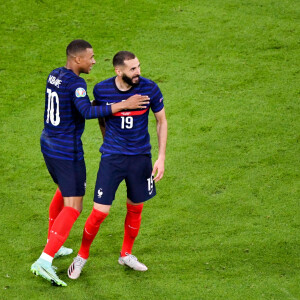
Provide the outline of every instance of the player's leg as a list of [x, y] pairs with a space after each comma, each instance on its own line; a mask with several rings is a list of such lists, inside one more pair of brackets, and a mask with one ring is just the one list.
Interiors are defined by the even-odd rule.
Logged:
[[95, 202], [93, 209], [86, 222], [84, 227], [82, 241], [78, 254], [74, 259], [68, 269], [68, 274], [69, 278], [73, 279], [77, 279], [80, 275], [82, 270], [88, 259], [91, 245], [97, 234], [99, 230], [100, 226], [107, 216], [108, 216], [111, 205], [101, 205]]
[[102, 205], [94, 202], [94, 206], [91, 213], [88, 218], [85, 224], [83, 234], [82, 242], [78, 255], [86, 260], [89, 256], [89, 252], [91, 245], [99, 230], [100, 226], [107, 216], [108, 216], [111, 205]]
[[51, 229], [48, 242], [43, 252], [47, 254], [51, 257], [54, 257], [57, 252], [61, 247], [64, 243], [69, 235], [70, 232], [73, 225], [79, 216], [82, 210], [82, 203], [83, 197], [64, 197], [64, 202], [65, 204], [62, 210], [57, 217]]
[[[78, 210], [79, 205], [78, 203], [75, 207], [70, 206], [64, 206], [64, 207], [57, 217], [51, 229], [48, 242], [43, 251], [39, 259], [32, 265], [31, 270], [34, 274], [39, 275], [57, 285], [66, 286], [66, 283], [59, 279], [52, 267], [52, 262], [54, 257], [56, 253], [62, 246], [68, 237], [72, 227], [74, 223], [80, 214]], [[71, 202], [82, 203], [82, 197], [65, 197], [65, 204], [67, 205]]]
[[127, 212], [125, 220], [124, 229], [124, 238], [121, 252], [121, 256], [125, 256], [132, 253], [132, 248], [139, 231], [141, 223], [143, 206], [145, 204], [141, 203], [135, 203], [131, 201], [131, 200], [127, 198]]
[[64, 206], [63, 208], [56, 218], [51, 228], [48, 242], [43, 251], [39, 259], [32, 265], [31, 270], [34, 274], [39, 275], [48, 280], [58, 285], [66, 286], [66, 283], [59, 279], [52, 267], [52, 261], [57, 251], [59, 250], [66, 240], [74, 223], [80, 214], [82, 207], [82, 201], [85, 190], [86, 171], [84, 161], [78, 161], [50, 160], [48, 159], [47, 168], [49, 164], [51, 164], [55, 173], [60, 189], [64, 198]]
[[[58, 187], [49, 207], [49, 220], [48, 235], [47, 242], [48, 242], [50, 234], [51, 229], [55, 220], [63, 208], [64, 206], [64, 199], [59, 188], [60, 187]], [[62, 246], [57, 252], [55, 255], [55, 258], [62, 256], [65, 256], [70, 254], [74, 251], [70, 248], [69, 248]]]
[[60, 190], [59, 187], [58, 187], [54, 195], [49, 207], [49, 219], [48, 236], [48, 240], [49, 238], [50, 232], [54, 222], [56, 218], [63, 208], [64, 206], [64, 200]]
[[82, 210], [82, 203], [85, 192], [86, 172], [85, 164], [84, 160], [78, 161], [56, 161], [55, 162], [56, 167], [55, 169], [58, 180], [58, 183], [64, 198], [64, 206], [63, 208], [56, 218], [50, 231], [49, 240], [44, 250], [45, 253], [54, 258], [54, 256], [66, 240], [74, 223], [79, 216]]
[[126, 265], [132, 268], [137, 271], [147, 271], [148, 268], [142, 263], [138, 261], [136, 257], [132, 254], [132, 250], [134, 242], [138, 234], [140, 228], [141, 222], [141, 218], [143, 207], [143, 203], [135, 203], [131, 201], [131, 200], [127, 198], [127, 212], [125, 220], [124, 229], [124, 236], [122, 248], [118, 262], [122, 265]]
[[[49, 239], [50, 232], [54, 222], [56, 218], [63, 208], [64, 206], [64, 200], [60, 189], [57, 187], [57, 189], [53, 197], [49, 207], [49, 219], [48, 234], [48, 238], [46, 239]], [[57, 172], [58, 174], [57, 167], [57, 161], [45, 155], [44, 156], [44, 160], [47, 167], [48, 171], [51, 176], [53, 180], [57, 185], [58, 186], [58, 179]]]
[[151, 173], [152, 173], [152, 166], [151, 157], [146, 155], [140, 155], [130, 158], [130, 159], [135, 161], [129, 164], [130, 165], [126, 179], [128, 198], [127, 199], [127, 212], [124, 227], [124, 238], [122, 248], [118, 262], [123, 265], [125, 264], [137, 271], [146, 271], [147, 267], [138, 261], [135, 256], [132, 255], [132, 250], [135, 240], [138, 235], [141, 224], [143, 206], [143, 202], [153, 198], [156, 192]]
[[[100, 164], [95, 187], [94, 198], [94, 207], [84, 226], [83, 234], [81, 246], [77, 256], [74, 259], [68, 270], [68, 276], [72, 279], [77, 279], [80, 275], [83, 268], [89, 256], [90, 249], [91, 245], [97, 234], [102, 223], [108, 215], [110, 208], [115, 196], [115, 193], [120, 183], [124, 178], [121, 172], [116, 172], [116, 164], [117, 160], [114, 155], [107, 157], [102, 157]], [[120, 164], [117, 164], [118, 168]]]

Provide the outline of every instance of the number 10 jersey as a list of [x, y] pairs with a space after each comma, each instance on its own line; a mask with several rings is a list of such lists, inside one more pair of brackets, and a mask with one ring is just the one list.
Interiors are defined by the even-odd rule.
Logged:
[[87, 93], [87, 88], [85, 80], [75, 74], [72, 70], [61, 67], [52, 71], [48, 77], [46, 86], [45, 97], [44, 128], [41, 137], [41, 150], [43, 154], [53, 158], [68, 160], [83, 160], [83, 149], [81, 140], [81, 136], [84, 130], [85, 124], [85, 119], [103, 117], [111, 114], [111, 108], [105, 105], [96, 107], [92, 107]]

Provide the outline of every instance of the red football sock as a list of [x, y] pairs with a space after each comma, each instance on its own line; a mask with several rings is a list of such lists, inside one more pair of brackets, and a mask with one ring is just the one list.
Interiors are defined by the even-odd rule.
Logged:
[[141, 216], [143, 207], [143, 203], [138, 205], [132, 205], [127, 203], [127, 213], [125, 221], [125, 230], [123, 244], [121, 252], [121, 256], [126, 256], [126, 253], [131, 254], [132, 249], [135, 239], [137, 236], [140, 228], [141, 222]]
[[64, 243], [69, 235], [69, 234], [74, 223], [80, 214], [81, 213], [77, 210], [71, 207], [64, 207], [55, 220], [50, 233], [49, 240], [43, 252], [47, 254], [53, 258], [55, 254], [60, 248]]
[[58, 187], [56, 191], [56, 192], [51, 202], [49, 209], [49, 219], [48, 236], [48, 240], [49, 238], [51, 229], [56, 218], [64, 207], [64, 202], [63, 197]]
[[109, 214], [100, 211], [94, 208], [93, 209], [85, 224], [84, 230], [83, 233], [82, 242], [78, 255], [83, 258], [86, 259], [89, 257], [89, 253], [90, 247], [93, 241], [97, 234], [101, 224], [107, 216]]

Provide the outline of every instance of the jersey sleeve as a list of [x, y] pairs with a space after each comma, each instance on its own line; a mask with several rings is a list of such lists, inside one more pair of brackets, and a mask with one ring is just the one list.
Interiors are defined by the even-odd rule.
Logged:
[[151, 110], [155, 113], [159, 112], [160, 111], [164, 108], [163, 97], [163, 96], [159, 88], [155, 82], [152, 90], [150, 98], [151, 99], [150, 104]]
[[76, 108], [85, 119], [90, 119], [102, 117], [105, 117], [112, 114], [111, 107], [106, 105], [94, 106], [91, 105], [89, 98], [87, 94], [87, 88], [86, 83], [81, 77], [80, 79], [82, 80], [78, 80], [70, 85], [70, 92], [72, 93], [72, 97], [74, 104]]

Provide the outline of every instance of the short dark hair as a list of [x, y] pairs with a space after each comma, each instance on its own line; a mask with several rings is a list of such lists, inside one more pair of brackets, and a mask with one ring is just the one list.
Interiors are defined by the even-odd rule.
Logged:
[[67, 46], [66, 50], [66, 54], [67, 56], [72, 55], [76, 55], [76, 54], [85, 50], [88, 48], [92, 48], [91, 44], [84, 40], [76, 39], [78, 40], [74, 40]]
[[133, 52], [125, 51], [119, 51], [113, 58], [113, 65], [114, 67], [122, 65], [124, 65], [124, 61], [126, 60], [130, 60], [136, 58], [135, 54], [131, 53]]

